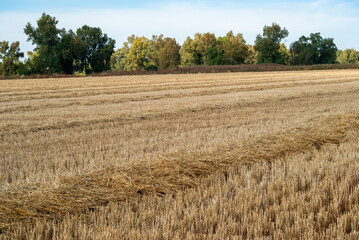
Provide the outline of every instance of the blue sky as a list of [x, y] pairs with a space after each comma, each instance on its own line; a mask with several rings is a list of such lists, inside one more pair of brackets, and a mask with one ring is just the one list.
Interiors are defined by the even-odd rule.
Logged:
[[60, 1], [38, 0], [0, 0], [0, 40], [14, 41], [19, 40], [21, 49], [25, 52], [34, 49], [30, 42], [26, 42], [27, 37], [22, 31], [27, 22], [34, 25], [43, 12], [56, 17], [59, 22], [58, 27], [75, 30], [85, 24], [92, 26], [99, 27], [117, 42], [116, 47], [121, 47], [127, 36], [134, 34], [149, 37], [163, 33], [165, 36], [174, 37], [181, 43], [189, 36], [193, 36], [197, 32], [214, 32], [217, 36], [224, 35], [230, 30], [243, 33], [247, 43], [253, 44], [256, 35], [262, 32], [263, 26], [275, 22], [288, 29], [290, 34], [284, 43], [288, 46], [302, 35], [308, 35], [313, 32], [321, 32], [323, 37], [333, 37], [339, 49], [352, 48], [359, 50], [359, 0], [314, 0], [292, 1], [275, 0], [247, 1], [232, 1], [228, 0], [220, 1], [211, 0], [207, 1], [190, 1], [168, 0], [147, 1], [139, 0], [135, 1], [95, 0], [64, 0]]

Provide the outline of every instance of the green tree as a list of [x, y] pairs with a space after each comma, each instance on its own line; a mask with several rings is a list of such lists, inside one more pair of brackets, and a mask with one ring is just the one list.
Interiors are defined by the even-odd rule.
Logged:
[[312, 33], [309, 37], [301, 36], [299, 40], [291, 44], [290, 51], [292, 60], [292, 64], [297, 65], [302, 65], [323, 64], [333, 64], [336, 60], [336, 56], [337, 48], [332, 38], [322, 38], [320, 33]]
[[242, 34], [237, 34], [235, 37], [232, 31], [231, 31], [227, 33], [227, 34], [224, 41], [222, 40], [221, 48], [223, 52], [223, 55], [222, 64], [226, 64], [231, 65], [241, 64], [245, 63], [246, 58], [249, 56], [248, 47], [245, 42]]
[[147, 38], [143, 37], [135, 37], [127, 54], [126, 53], [126, 58], [125, 69], [128, 70], [135, 70], [144, 69], [149, 61], [147, 55], [149, 51], [149, 41]]
[[153, 34], [152, 39], [149, 40], [148, 53], [147, 52], [148, 61], [148, 65], [151, 65], [155, 67], [156, 68], [160, 67], [160, 53], [161, 49], [165, 46], [165, 42], [164, 37], [162, 34], [158, 36]]
[[82, 69], [86, 72], [90, 72], [92, 71], [96, 72], [100, 72], [111, 69], [111, 57], [114, 52], [115, 41], [107, 36], [107, 34], [103, 34], [101, 29], [96, 27], [91, 27], [84, 25], [76, 31], [77, 37], [76, 48], [78, 55], [78, 60]]
[[17, 70], [17, 74], [20, 75], [29, 75], [33, 73], [33, 65], [32, 67], [33, 62], [32, 61], [33, 57], [37, 55], [36, 52], [34, 53], [30, 51], [27, 52], [28, 57], [27, 58], [25, 57], [23, 61], [19, 63], [19, 66]]
[[273, 63], [286, 64], [286, 60], [283, 57], [283, 51], [280, 51], [281, 47], [280, 42], [290, 34], [286, 28], [282, 28], [277, 24], [273, 22], [271, 26], [264, 26], [263, 31], [263, 36], [257, 35], [254, 48], [258, 53], [257, 58], [257, 63]]
[[299, 38], [299, 40], [291, 44], [290, 49], [290, 50], [292, 57], [292, 64], [297, 65], [309, 65], [314, 64], [315, 59], [313, 59], [313, 49], [310, 43], [308, 38], [304, 36], [303, 36]]
[[181, 48], [180, 52], [182, 64], [184, 66], [188, 66], [199, 65], [200, 63], [200, 59], [199, 61], [198, 57], [196, 53], [196, 50], [193, 45], [193, 39], [192, 39], [189, 37], [187, 37]]
[[37, 22], [37, 28], [34, 27], [29, 23], [25, 26], [24, 31], [27, 36], [28, 34], [28, 41], [32, 41], [32, 44], [36, 45], [35, 51], [38, 51], [38, 55], [33, 59], [33, 63], [34, 71], [40, 73], [51, 72], [60, 72], [62, 71], [60, 63], [60, 59], [57, 47], [60, 42], [60, 34], [64, 32], [65, 30], [58, 29], [56, 26], [58, 22], [55, 17], [43, 13], [41, 17]]
[[36, 46], [34, 50], [37, 54], [31, 58], [31, 64], [33, 72], [42, 73], [66, 73], [70, 74], [77, 70], [89, 72], [99, 72], [110, 69], [110, 62], [114, 47], [115, 41], [108, 37], [107, 34], [102, 34], [102, 30], [99, 28], [90, 27], [86, 25], [76, 31], [76, 35], [71, 29], [67, 33], [65, 29], [57, 29], [58, 22], [55, 17], [43, 13], [41, 17], [37, 22], [37, 27], [33, 27], [29, 22], [23, 30], [28, 37], [28, 41], [32, 41]]
[[243, 64], [248, 56], [249, 56], [248, 47], [245, 43], [244, 39], [242, 34], [234, 35], [232, 31], [230, 31], [223, 37], [218, 37], [217, 39], [213, 33], [195, 34], [194, 39], [188, 37], [182, 47], [181, 52], [180, 50], [183, 65], [203, 65], [239, 64]]
[[123, 56], [122, 55], [121, 49], [117, 49], [111, 56], [110, 63], [112, 71], [113, 70], [119, 70], [124, 68], [122, 67], [121, 66], [121, 60]]
[[257, 53], [252, 45], [247, 45], [248, 49], [248, 55], [245, 61], [245, 64], [256, 64], [257, 62]]
[[279, 24], [274, 23], [273, 22], [271, 26], [264, 26], [263, 31], [263, 35], [264, 37], [269, 39], [275, 43], [280, 44], [282, 40], [283, 39], [287, 37], [288, 37], [289, 33], [287, 29], [285, 28], [282, 29]]
[[22, 63], [18, 60], [22, 57], [24, 57], [24, 53], [20, 51], [20, 46], [19, 48], [20, 43], [19, 41], [13, 42], [10, 46], [8, 41], [2, 41], [4, 42], [0, 42], [0, 58], [1, 62], [0, 69], [0, 73], [5, 75], [16, 74], [19, 67], [19, 66]]
[[187, 66], [196, 65], [209, 65], [212, 63], [212, 59], [211, 59], [214, 48], [217, 46], [217, 39], [213, 33], [206, 33], [202, 34], [200, 33], [196, 33], [193, 40], [189, 36], [184, 43], [181, 50], [181, 56], [183, 65]]
[[290, 56], [290, 51], [286, 46], [285, 44], [281, 43], [280, 46], [279, 51], [278, 49], [279, 54], [279, 58], [277, 62], [281, 64], [285, 64], [288, 65], [290, 64], [291, 54]]
[[76, 36], [71, 29], [68, 32], [62, 31], [60, 35], [61, 36], [60, 41], [56, 46], [55, 48], [58, 54], [59, 59], [59, 63], [61, 67], [61, 72], [63, 72], [67, 74], [72, 74], [76, 69], [77, 68], [76, 63], [77, 54], [76, 47]]
[[164, 44], [162, 48], [160, 48], [158, 55], [158, 66], [162, 69], [170, 68], [174, 68], [178, 66], [180, 63], [180, 52], [181, 47], [174, 38], [165, 38], [164, 40]]
[[223, 51], [217, 47], [212, 47], [214, 48], [209, 49], [206, 54], [207, 56], [207, 65], [222, 65], [223, 63]]
[[132, 70], [127, 68], [127, 58], [132, 45], [136, 37], [135, 35], [132, 35], [128, 37], [126, 42], [123, 43], [123, 47], [119, 49], [118, 49], [112, 54], [111, 59], [111, 63], [112, 69], [128, 70]]
[[196, 34], [193, 43], [197, 53], [196, 55], [198, 58], [197, 62], [201, 63], [199, 64], [209, 65], [209, 58], [207, 54], [209, 50], [216, 47], [217, 45], [217, 40], [214, 33], [205, 33], [203, 34]]
[[358, 52], [354, 49], [345, 49], [344, 51], [338, 50], [337, 55], [337, 62], [343, 64], [354, 64], [359, 63], [359, 52]]
[[180, 52], [181, 46], [177, 43], [175, 39], [171, 38], [164, 38], [162, 34], [158, 36], [154, 34], [150, 40], [145, 37], [140, 37], [133, 35], [128, 37], [127, 41], [123, 45], [123, 47], [119, 49], [112, 55], [111, 60], [111, 64], [113, 69], [131, 70], [137, 70], [141, 69], [150, 70], [154, 70], [160, 68], [172, 68], [177, 67], [180, 63]]
[[334, 42], [334, 39], [332, 38], [326, 38], [324, 39], [320, 37], [320, 39], [321, 41], [318, 49], [319, 53], [319, 64], [334, 64], [336, 61], [336, 54], [337, 48]]

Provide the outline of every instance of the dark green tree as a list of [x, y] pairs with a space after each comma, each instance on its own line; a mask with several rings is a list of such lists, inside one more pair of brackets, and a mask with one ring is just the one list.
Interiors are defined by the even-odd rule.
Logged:
[[299, 40], [291, 44], [290, 49], [290, 50], [292, 57], [292, 64], [297, 65], [309, 65], [313, 64], [315, 60], [313, 58], [313, 49], [309, 42], [307, 37], [303, 36], [299, 38]]
[[62, 72], [63, 72], [67, 74], [72, 74], [76, 69], [76, 62], [75, 60], [78, 56], [76, 50], [76, 36], [71, 29], [67, 32], [63, 31], [62, 33], [61, 31], [61, 39], [59, 44], [57, 44], [55, 48], [58, 53], [59, 61], [61, 68]]
[[75, 51], [77, 55], [80, 68], [88, 72], [94, 71], [95, 72], [99, 72], [111, 69], [111, 56], [114, 52], [115, 41], [107, 36], [107, 34], [103, 34], [101, 29], [96, 27], [91, 27], [84, 25], [83, 27], [78, 29], [76, 38], [75, 43]]
[[324, 40], [323, 38], [319, 47], [319, 64], [334, 64], [336, 61], [336, 51], [338, 50], [335, 43], [333, 38], [325, 38]]
[[281, 46], [280, 45], [281, 41], [289, 35], [289, 31], [285, 28], [281, 28], [277, 23], [272, 23], [272, 26], [264, 26], [263, 31], [263, 35], [257, 35], [254, 48], [258, 52], [257, 59], [257, 63], [271, 63], [286, 64], [286, 59], [282, 55], [282, 51], [280, 51]]
[[58, 29], [56, 26], [58, 22], [55, 17], [43, 13], [41, 17], [37, 22], [37, 28], [34, 27], [29, 23], [25, 26], [24, 31], [27, 36], [28, 34], [28, 41], [32, 41], [32, 44], [36, 45], [35, 51], [38, 51], [38, 55], [33, 59], [32, 67], [33, 66], [35, 72], [42, 73], [48, 72], [52, 73], [57, 72], [62, 72], [62, 71], [58, 49], [58, 45], [61, 39], [61, 34], [66, 30], [62, 29]]
[[37, 22], [37, 27], [33, 27], [29, 22], [23, 30], [28, 36], [28, 41], [31, 41], [36, 46], [34, 50], [36, 53], [31, 59], [31, 65], [33, 72], [40, 73], [64, 73], [71, 74], [76, 70], [90, 72], [99, 72], [110, 69], [110, 65], [111, 56], [114, 50], [115, 41], [103, 34], [100, 28], [94, 28], [86, 25], [78, 29], [76, 35], [72, 30], [58, 29], [57, 26], [58, 22], [55, 17], [43, 13], [41, 17]]
[[333, 38], [322, 38], [320, 33], [313, 33], [308, 37], [303, 36], [299, 38], [299, 40], [292, 43], [290, 47], [290, 51], [292, 58], [292, 64], [297, 65], [302, 65], [323, 64], [332, 64], [336, 62], [336, 58], [337, 48], [334, 42]]
[[214, 48], [208, 49], [206, 54], [207, 56], [207, 65], [222, 65], [223, 63], [223, 51], [218, 49], [217, 47], [212, 47]]

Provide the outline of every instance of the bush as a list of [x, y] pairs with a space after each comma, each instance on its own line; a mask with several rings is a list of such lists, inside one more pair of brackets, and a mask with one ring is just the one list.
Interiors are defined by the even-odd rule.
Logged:
[[154, 71], [158, 70], [158, 67], [155, 65], [148, 65], [150, 66], [146, 66], [145, 69], [147, 71]]

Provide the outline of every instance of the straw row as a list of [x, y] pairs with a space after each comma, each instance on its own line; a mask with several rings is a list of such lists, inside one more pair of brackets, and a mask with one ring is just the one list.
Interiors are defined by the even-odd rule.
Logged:
[[65, 215], [93, 209], [111, 202], [129, 201], [142, 195], [154, 194], [158, 195], [173, 194], [181, 190], [198, 186], [199, 179], [210, 175], [216, 172], [226, 172], [230, 166], [240, 163], [250, 163], [274, 160], [292, 154], [317, 149], [327, 143], [338, 144], [345, 140], [346, 132], [359, 129], [359, 114], [349, 113], [330, 117], [313, 119], [302, 127], [270, 134], [241, 143], [224, 146], [213, 151], [201, 152], [191, 152], [187, 153], [179, 152], [158, 157], [148, 161], [139, 161], [135, 163], [107, 168], [88, 174], [82, 174], [64, 178], [55, 185], [43, 184], [31, 190], [25, 190], [5, 191], [0, 194], [0, 229], [4, 230], [13, 223], [21, 221], [30, 221], [38, 219], [59, 219]]

